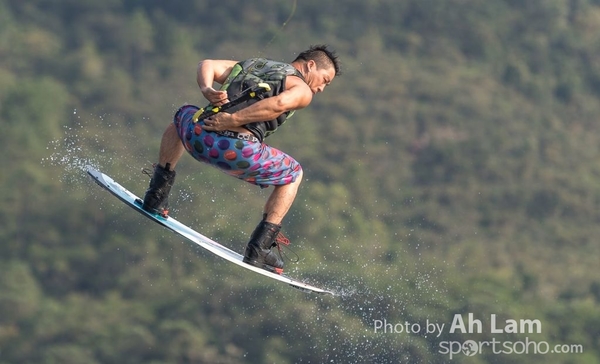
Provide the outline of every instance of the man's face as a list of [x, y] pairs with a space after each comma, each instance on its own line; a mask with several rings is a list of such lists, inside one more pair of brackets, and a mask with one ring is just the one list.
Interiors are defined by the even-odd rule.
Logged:
[[307, 83], [311, 90], [314, 95], [319, 92], [323, 92], [325, 86], [329, 85], [335, 76], [335, 69], [332, 67], [323, 68], [319, 69], [314, 61], [310, 60], [307, 64], [308, 69], [307, 78]]

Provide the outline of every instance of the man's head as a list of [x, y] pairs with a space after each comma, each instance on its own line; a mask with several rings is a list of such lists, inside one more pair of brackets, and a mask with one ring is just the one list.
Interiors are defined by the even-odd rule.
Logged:
[[330, 50], [327, 45], [315, 45], [317, 46], [312, 46], [307, 50], [300, 53], [292, 63], [302, 66], [301, 71], [308, 85], [310, 86], [313, 93], [322, 92], [326, 86], [332, 81], [334, 77], [340, 74], [339, 60], [334, 51]]

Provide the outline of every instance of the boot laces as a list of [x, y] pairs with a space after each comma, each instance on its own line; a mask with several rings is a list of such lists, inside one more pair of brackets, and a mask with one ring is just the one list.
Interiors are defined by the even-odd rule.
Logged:
[[[282, 260], [289, 260], [290, 262], [297, 263], [299, 260], [299, 255], [292, 250], [289, 246], [291, 241], [282, 233], [280, 231], [276, 237], [274, 244], [277, 246], [278, 253]], [[293, 255], [293, 259], [291, 259], [282, 246], [286, 249]]]
[[279, 232], [275, 240], [275, 244], [280, 245], [278, 244], [282, 244], [288, 246], [290, 245], [290, 241], [283, 233]]
[[153, 163], [152, 165], [152, 169], [148, 168], [142, 168], [142, 174], [144, 174], [151, 178], [152, 178], [154, 170], [156, 166], [156, 163]]

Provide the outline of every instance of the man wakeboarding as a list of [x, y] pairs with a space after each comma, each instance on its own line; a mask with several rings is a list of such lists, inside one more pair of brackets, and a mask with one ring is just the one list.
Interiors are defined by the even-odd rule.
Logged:
[[[242, 61], [206, 59], [200, 62], [197, 69], [197, 82], [203, 95], [211, 103], [206, 109], [190, 105], [182, 106], [175, 114], [173, 123], [168, 126], [162, 136], [158, 160], [143, 202], [143, 210], [167, 216], [168, 212], [168, 197], [176, 177], [175, 167], [185, 150], [198, 161], [211, 165], [232, 176], [263, 188], [274, 187], [264, 207], [262, 219], [251, 235], [244, 254], [243, 262], [282, 275], [284, 263], [279, 253], [272, 249], [282, 244], [289, 244], [289, 240], [281, 234], [281, 223], [295, 199], [303, 174], [301, 165], [289, 155], [264, 143], [265, 138], [273, 134], [294, 112], [309, 105], [314, 95], [324, 90], [340, 72], [339, 62], [335, 52], [325, 45], [316, 45], [302, 52], [290, 64], [262, 58], [253, 58]], [[214, 82], [221, 85], [219, 90], [213, 88]]]

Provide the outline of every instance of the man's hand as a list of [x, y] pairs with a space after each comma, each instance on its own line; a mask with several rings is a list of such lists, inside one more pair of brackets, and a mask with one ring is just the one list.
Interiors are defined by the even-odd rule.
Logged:
[[207, 87], [201, 90], [204, 96], [210, 103], [211, 104], [215, 106], [220, 106], [228, 102], [229, 102], [228, 95], [226, 91], [222, 91], [216, 90], [211, 87]]
[[219, 131], [230, 130], [234, 129], [239, 126], [235, 121], [232, 115], [228, 113], [224, 112], [219, 112], [221, 113], [216, 114], [204, 119], [204, 125], [202, 125], [202, 129], [209, 131]]

